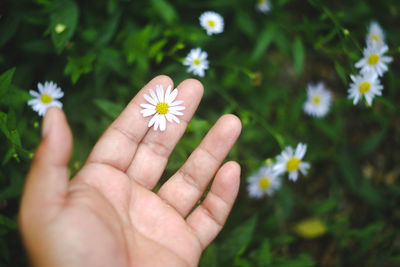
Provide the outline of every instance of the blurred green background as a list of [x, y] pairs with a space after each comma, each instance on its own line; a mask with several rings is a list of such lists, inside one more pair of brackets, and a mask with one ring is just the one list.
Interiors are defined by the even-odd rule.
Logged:
[[[40, 139], [41, 118], [27, 105], [29, 89], [37, 90], [36, 83], [52, 80], [60, 86], [66, 95], [61, 99], [75, 138], [74, 150], [70, 165], [71, 174], [76, 173], [84, 162], [91, 148], [107, 126], [146, 82], [160, 74], [169, 75], [176, 84], [191, 76], [181, 63], [191, 48], [199, 47], [208, 52], [210, 67], [201, 81], [205, 89], [205, 95], [195, 116], [172, 156], [163, 177], [169, 177], [185, 160], [217, 118], [225, 113], [234, 113], [242, 119], [243, 133], [228, 159], [238, 161], [242, 167], [242, 184], [238, 199], [223, 231], [203, 254], [200, 266], [400, 266], [400, 198], [400, 111], [399, 74], [400, 32], [399, 25], [400, 1], [392, 0], [373, 1], [369, 0], [271, 0], [272, 10], [265, 15], [256, 10], [257, 0], [168, 1], [164, 0], [137, 1], [121, 0], [88, 1], [66, 0], [1, 0], [0, 6], [0, 266], [24, 266], [28, 264], [17, 229], [16, 219], [22, 187], [34, 150]], [[393, 62], [381, 81], [384, 87], [382, 96], [375, 98], [371, 108], [361, 104], [354, 106], [347, 96], [350, 74], [358, 74], [353, 64], [361, 58], [368, 26], [374, 20], [379, 22], [385, 31]], [[294, 183], [284, 178], [283, 186], [274, 196], [256, 200], [249, 198], [246, 188], [246, 178], [288, 145], [294, 146], [299, 142], [305, 142], [309, 146], [304, 160], [312, 164], [309, 174]], [[323, 80], [334, 96], [331, 110], [325, 118], [317, 119], [305, 115], [302, 108], [308, 83]], [[198, 17], [206, 10], [218, 11], [225, 19], [225, 28], [222, 34], [208, 36], [199, 24]], [[64, 24], [65, 29], [58, 33], [55, 27]]]

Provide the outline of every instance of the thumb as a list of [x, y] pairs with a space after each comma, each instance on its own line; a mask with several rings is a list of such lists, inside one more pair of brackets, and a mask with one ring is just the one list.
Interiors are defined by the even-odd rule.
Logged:
[[33, 219], [45, 219], [54, 216], [62, 206], [66, 197], [69, 178], [68, 169], [68, 164], [72, 148], [72, 135], [64, 113], [61, 109], [52, 107], [48, 109], [44, 117], [42, 127], [42, 140], [36, 150], [30, 170], [27, 177], [21, 202], [21, 219], [23, 222], [25, 216], [29, 222]]

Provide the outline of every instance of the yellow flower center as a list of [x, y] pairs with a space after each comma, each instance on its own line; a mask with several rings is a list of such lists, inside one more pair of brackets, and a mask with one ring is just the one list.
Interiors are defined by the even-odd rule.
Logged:
[[156, 112], [163, 115], [168, 113], [168, 104], [166, 103], [160, 102], [162, 103], [158, 103], [156, 107]]
[[369, 82], [365, 81], [361, 83], [359, 89], [360, 93], [364, 94], [370, 90], [371, 84]]
[[264, 177], [259, 180], [259, 184], [260, 188], [264, 190], [268, 188], [270, 185], [270, 179], [269, 181], [268, 177]]
[[376, 54], [371, 54], [368, 59], [368, 64], [371, 65], [375, 65], [377, 64], [379, 60], [379, 56]]
[[194, 65], [199, 65], [200, 64], [200, 60], [198, 59], [194, 59], [193, 62]]
[[315, 104], [319, 104], [321, 101], [320, 97], [319, 96], [315, 96], [313, 99], [313, 101]]
[[294, 171], [298, 169], [301, 162], [300, 160], [294, 157], [293, 157], [287, 161], [286, 165], [288, 172]]
[[373, 34], [372, 33], [371, 38], [377, 42], [379, 41], [379, 37], [375, 34]]
[[212, 20], [208, 20], [208, 24], [210, 27], [214, 27], [215, 26], [215, 22]]
[[47, 94], [42, 94], [40, 98], [41, 102], [45, 104], [49, 104], [52, 100], [51, 96]]

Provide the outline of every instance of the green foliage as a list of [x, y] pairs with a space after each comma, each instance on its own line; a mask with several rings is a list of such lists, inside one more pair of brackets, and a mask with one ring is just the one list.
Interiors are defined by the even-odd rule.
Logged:
[[[238, 161], [242, 168], [242, 180], [239, 197], [223, 232], [203, 253], [200, 266], [400, 266], [400, 246], [398, 200], [400, 196], [400, 141], [399, 74], [400, 31], [397, 25], [400, 2], [391, 0], [373, 1], [271, 0], [272, 10], [265, 15], [254, 9], [257, 1], [223, 0], [190, 1], [174, 0], [129, 1], [125, 0], [88, 1], [66, 0], [4, 0], [0, 6], [0, 266], [22, 266], [27, 265], [16, 225], [16, 216], [25, 176], [39, 139], [41, 119], [27, 104], [30, 89], [37, 90], [37, 83], [51, 80], [60, 85], [66, 95], [61, 100], [75, 136], [75, 144], [70, 166], [71, 173], [77, 172], [99, 136], [118, 115], [142, 86], [159, 73], [169, 75], [176, 85], [191, 76], [181, 62], [192, 48], [200, 47], [208, 53], [210, 67], [201, 81], [205, 89], [203, 99], [183, 138], [171, 156], [160, 184], [179, 168], [219, 116], [226, 112], [239, 115], [243, 125], [242, 135], [228, 159]], [[382, 95], [375, 98], [371, 108], [361, 104], [354, 106], [347, 96], [350, 80], [349, 75], [359, 72], [353, 65], [361, 58], [368, 24], [375, 19], [384, 29], [389, 49], [388, 55], [394, 58], [381, 82], [384, 87]], [[282, 187], [274, 196], [258, 200], [250, 199], [246, 189], [246, 178], [267, 162], [271, 163], [286, 145], [295, 146], [299, 141], [309, 144], [305, 160], [312, 164], [308, 176], [300, 176], [296, 184], [284, 177]], [[333, 93], [333, 103], [327, 116], [319, 119], [307, 116], [303, 111], [307, 84], [323, 80]], [[225, 26], [223, 34], [210, 36], [200, 27], [198, 17], [206, 10], [216, 11], [224, 17]], [[296, 225], [307, 218], [317, 218], [326, 225], [326, 233], [313, 239], [306, 239], [294, 231]]]

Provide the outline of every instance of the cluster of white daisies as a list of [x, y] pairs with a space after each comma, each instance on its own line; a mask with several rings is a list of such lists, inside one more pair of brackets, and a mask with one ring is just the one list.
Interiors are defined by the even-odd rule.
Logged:
[[[373, 98], [377, 95], [381, 95], [383, 88], [379, 79], [388, 69], [387, 64], [391, 62], [393, 58], [383, 55], [388, 51], [388, 47], [385, 43], [383, 30], [377, 22], [372, 22], [369, 27], [368, 33], [366, 37], [366, 46], [363, 51], [363, 58], [356, 63], [355, 67], [360, 69], [360, 73], [356, 76], [350, 75], [351, 80], [350, 89], [348, 89], [348, 98], [353, 99], [353, 104], [355, 105], [364, 97], [368, 107], [372, 105]], [[309, 115], [317, 117], [322, 117], [326, 115], [329, 110], [332, 100], [332, 94], [326, 87], [322, 81], [317, 84], [309, 84], [307, 87], [307, 101], [304, 105], [304, 112]]]
[[374, 96], [382, 94], [383, 87], [380, 82], [379, 77], [382, 77], [384, 73], [388, 70], [387, 64], [391, 62], [392, 58], [384, 55], [388, 51], [388, 47], [385, 42], [385, 38], [383, 30], [377, 22], [371, 22], [368, 33], [366, 37], [366, 46], [363, 51], [363, 58], [356, 63], [355, 67], [360, 69], [360, 73], [356, 76], [350, 75], [352, 82], [348, 91], [349, 95], [348, 97], [353, 99], [353, 104], [357, 104], [364, 96], [368, 106], [371, 106]]
[[[357, 104], [362, 98], [365, 98], [367, 105], [371, 107], [374, 95], [380, 95], [383, 88], [379, 79], [388, 69], [387, 64], [391, 62], [392, 58], [384, 55], [388, 51], [388, 47], [385, 43], [383, 30], [377, 22], [372, 22], [369, 26], [368, 33], [366, 39], [366, 46], [363, 52], [363, 58], [356, 63], [355, 67], [360, 69], [360, 73], [356, 76], [350, 75], [352, 82], [348, 91], [348, 98], [353, 99], [353, 105]], [[248, 187], [249, 195], [256, 198], [260, 198], [266, 195], [272, 195], [281, 185], [281, 179], [280, 175], [285, 172], [289, 172], [289, 179], [293, 181], [297, 180], [299, 170], [304, 176], [311, 164], [301, 161], [306, 151], [306, 145], [299, 143], [295, 152], [292, 147], [288, 147], [277, 157], [275, 165], [263, 166], [259, 169], [257, 173], [248, 178]], [[323, 82], [315, 84], [308, 84], [307, 89], [307, 100], [303, 106], [304, 112], [310, 116], [319, 117], [325, 116], [329, 111], [332, 100], [332, 93], [328, 90]]]
[[253, 175], [247, 179], [248, 184], [247, 188], [250, 196], [256, 198], [261, 198], [265, 195], [273, 195], [275, 191], [281, 187], [282, 174], [283, 176], [287, 171], [289, 180], [297, 181], [300, 172], [304, 175], [306, 175], [310, 167], [309, 163], [303, 161], [307, 148], [306, 144], [299, 143], [294, 151], [293, 147], [287, 146], [276, 158], [276, 163], [272, 165], [264, 165]]

